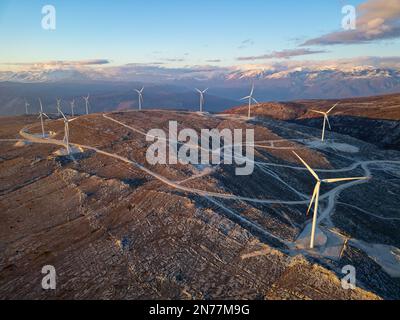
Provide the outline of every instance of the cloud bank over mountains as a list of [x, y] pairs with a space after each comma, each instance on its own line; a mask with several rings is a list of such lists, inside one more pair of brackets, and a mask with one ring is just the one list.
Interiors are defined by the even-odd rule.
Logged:
[[299, 49], [290, 49], [286, 50], [272, 52], [271, 54], [268, 54], [257, 56], [240, 57], [236, 60], [242, 61], [253, 60], [257, 60], [278, 59], [289, 59], [293, 57], [309, 55], [321, 53], [325, 53], [328, 51], [322, 50], [321, 50]]
[[27, 68], [30, 69], [38, 69], [36, 68], [45, 69], [57, 69], [66, 68], [79, 67], [88, 66], [105, 65], [110, 63], [110, 60], [106, 59], [91, 59], [87, 60], [81, 60], [75, 61], [59, 60], [39, 62], [26, 62], [6, 63], [2, 65], [4, 65]]

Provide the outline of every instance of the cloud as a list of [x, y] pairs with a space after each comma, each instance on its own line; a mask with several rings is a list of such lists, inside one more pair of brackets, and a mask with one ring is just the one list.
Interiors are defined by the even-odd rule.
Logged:
[[302, 44], [302, 46], [319, 45], [351, 44], [358, 43], [364, 43], [379, 40], [399, 38], [400, 36], [400, 0], [368, 0], [358, 6], [357, 11], [356, 30], [346, 30], [333, 32], [307, 41]]
[[93, 60], [89, 60], [75, 61], [75, 65], [83, 66], [86, 65], [103, 65], [108, 64], [111, 62], [107, 59], [97, 59]]
[[218, 63], [222, 61], [223, 60], [217, 59], [209, 59], [211, 60], [206, 60], [207, 63]]
[[183, 62], [186, 60], [183, 58], [167, 58], [162, 60], [165, 60], [163, 61], [172, 62]]
[[359, 57], [343, 59], [321, 60], [290, 60], [272, 61], [268, 63], [251, 64], [243, 65], [236, 67], [236, 70], [243, 70], [247, 71], [256, 70], [263, 70], [272, 75], [282, 72], [293, 71], [299, 71], [304, 70], [320, 72], [324, 70], [336, 70], [345, 72], [349, 72], [354, 70], [361, 69], [365, 70], [368, 69], [374, 70], [375, 69], [385, 69], [400, 70], [400, 57], [396, 56], [390, 57], [381, 57], [367, 56], [365, 57]]
[[54, 67], [54, 68], [61, 67], [74, 67], [85, 66], [104, 65], [108, 64], [111, 62], [107, 59], [92, 59], [88, 60], [80, 60], [76, 61], [58, 60], [51, 61], [37, 62], [28, 62], [18, 63], [20, 62], [12, 63], [6, 63], [5, 65], [21, 66], [36, 67], [41, 68], [45, 67], [49, 68]]
[[244, 49], [253, 45], [254, 45], [254, 41], [251, 39], [245, 39], [247, 40], [243, 40], [240, 45], [239, 47], [238, 45], [238, 49]]
[[155, 61], [157, 62], [141, 63], [128, 63], [122, 66], [133, 67], [150, 66], [165, 65], [165, 62], [159, 62]]
[[322, 53], [326, 53], [326, 51], [321, 50], [299, 49], [294, 49], [290, 50], [276, 51], [270, 54], [266, 54], [257, 56], [253, 56], [241, 57], [237, 58], [237, 60], [242, 61], [258, 60], [277, 59], [290, 59], [291, 57], [308, 55]]

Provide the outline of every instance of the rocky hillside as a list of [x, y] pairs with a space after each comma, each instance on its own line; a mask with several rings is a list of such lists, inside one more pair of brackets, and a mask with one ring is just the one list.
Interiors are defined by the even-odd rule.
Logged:
[[[41, 131], [36, 116], [1, 118], [0, 135], [0, 248], [0, 298], [5, 299], [17, 298], [52, 299], [299, 299], [387, 299], [400, 297], [400, 282], [394, 277], [400, 272], [392, 260], [400, 256], [399, 247], [398, 196], [400, 181], [395, 176], [400, 156], [398, 152], [383, 152], [368, 144], [340, 135], [334, 137], [343, 144], [331, 145], [342, 152], [314, 146], [309, 138], [316, 134], [317, 130], [292, 123], [270, 120], [247, 123], [238, 118], [156, 111], [124, 113], [98, 114], [80, 117], [70, 123], [71, 141], [84, 150], [73, 159], [55, 154], [60, 149], [59, 145], [21, 139], [20, 130], [33, 137]], [[177, 120], [181, 128], [253, 128], [259, 145], [256, 149], [256, 168], [251, 176], [237, 177], [231, 165], [212, 166], [206, 169], [190, 165], [148, 165], [144, 157], [149, 144], [142, 133], [152, 128], [167, 128], [169, 120]], [[315, 251], [308, 251], [302, 242], [310, 222], [305, 212], [313, 186], [313, 181], [292, 152], [296, 150], [325, 177], [369, 174], [364, 170], [372, 170], [373, 182], [336, 186], [322, 191], [321, 206], [326, 217], [319, 225], [324, 240]], [[49, 293], [41, 289], [41, 268], [45, 265], [54, 265], [57, 271], [57, 290]], [[341, 268], [349, 263], [357, 268], [357, 290], [344, 290], [341, 286]], [[54, 119], [46, 122], [46, 130], [52, 132], [52, 139], [60, 141], [63, 137], [63, 122]], [[377, 201], [382, 192], [386, 192], [384, 204]], [[344, 168], [350, 166], [348, 170], [336, 172], [333, 168]], [[385, 177], [393, 176], [390, 184], [385, 184]], [[379, 254], [374, 251], [375, 244], [380, 244]], [[365, 161], [372, 158], [377, 161], [369, 164]]]
[[[351, 136], [374, 144], [382, 148], [390, 148], [400, 150], [400, 94], [393, 94], [373, 97], [357, 98], [337, 100], [299, 100], [292, 102], [280, 102], [262, 103], [252, 107], [252, 115], [280, 120], [293, 121], [300, 124], [317, 128], [322, 128], [322, 123], [323, 119], [320, 114], [316, 113], [310, 110], [327, 111], [336, 103], [340, 103], [332, 112], [329, 117], [333, 131]], [[228, 110], [224, 113], [246, 115], [248, 110], [248, 106], [240, 106]]]

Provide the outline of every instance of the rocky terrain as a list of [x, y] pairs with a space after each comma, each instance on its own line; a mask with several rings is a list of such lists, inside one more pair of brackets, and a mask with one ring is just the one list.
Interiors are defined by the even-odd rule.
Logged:
[[[70, 139], [74, 147], [83, 151], [72, 157], [55, 155], [63, 146], [64, 124], [54, 116], [45, 123], [46, 131], [52, 133], [46, 140], [40, 137], [40, 125], [36, 116], [0, 117], [0, 298], [5, 299], [400, 299], [400, 216], [398, 196], [400, 189], [400, 151], [379, 149], [372, 144], [332, 131], [326, 145], [317, 141], [321, 130], [291, 122], [261, 117], [248, 121], [237, 115], [216, 115], [154, 110], [140, 112], [119, 112], [76, 117], [70, 123]], [[256, 141], [255, 170], [251, 176], [235, 176], [233, 165], [215, 165], [205, 168], [188, 165], [149, 165], [144, 157], [148, 146], [145, 135], [152, 128], [167, 128], [169, 120], [177, 120], [180, 128], [191, 128], [197, 131], [203, 128], [254, 128]], [[313, 179], [291, 151], [295, 150], [323, 177], [371, 176], [369, 181], [337, 184], [321, 189], [318, 246], [313, 250], [308, 249], [310, 218], [305, 215], [314, 183]], [[41, 267], [52, 264], [57, 270], [57, 290], [43, 291]], [[353, 264], [357, 271], [357, 289], [345, 290], [341, 287], [342, 267]]]

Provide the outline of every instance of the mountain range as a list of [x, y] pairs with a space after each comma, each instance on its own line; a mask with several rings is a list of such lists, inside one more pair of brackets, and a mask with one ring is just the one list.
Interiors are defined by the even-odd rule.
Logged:
[[[239, 99], [248, 94], [252, 83], [255, 84], [255, 98], [260, 101], [268, 101], [306, 99], [328, 99], [358, 97], [382, 94], [395, 93], [400, 91], [400, 68], [396, 59], [376, 60], [371, 58], [354, 61], [341, 61], [299, 62], [293, 61], [283, 62], [266, 65], [246, 65], [231, 67], [205, 66], [198, 66], [175, 68], [166, 67], [161, 64], [129, 64], [121, 66], [92, 67], [60, 65], [40, 65], [26, 68], [22, 71], [0, 71], [0, 81], [3, 87], [10, 83], [23, 83], [29, 92], [32, 84], [42, 84], [44, 91], [47, 84], [75, 84], [79, 89], [82, 85], [90, 85], [96, 91], [105, 92], [107, 87], [128, 86], [156, 86], [162, 91], [175, 96], [174, 101], [167, 107], [194, 109], [198, 104], [195, 97], [189, 101], [181, 97], [176, 97], [176, 89], [180, 92], [193, 93], [195, 87], [203, 88], [210, 87], [208, 93], [212, 96], [225, 100], [226, 105], [222, 106], [222, 101], [209, 105], [209, 111], [219, 111], [238, 104]], [[164, 104], [157, 98], [147, 95], [147, 98], [154, 99], [157, 107]], [[0, 94], [0, 105], [7, 103]], [[52, 96], [52, 92], [43, 92], [45, 96]], [[116, 109], [119, 105], [108, 105], [112, 109]], [[134, 105], [134, 100], [129, 103]]]

